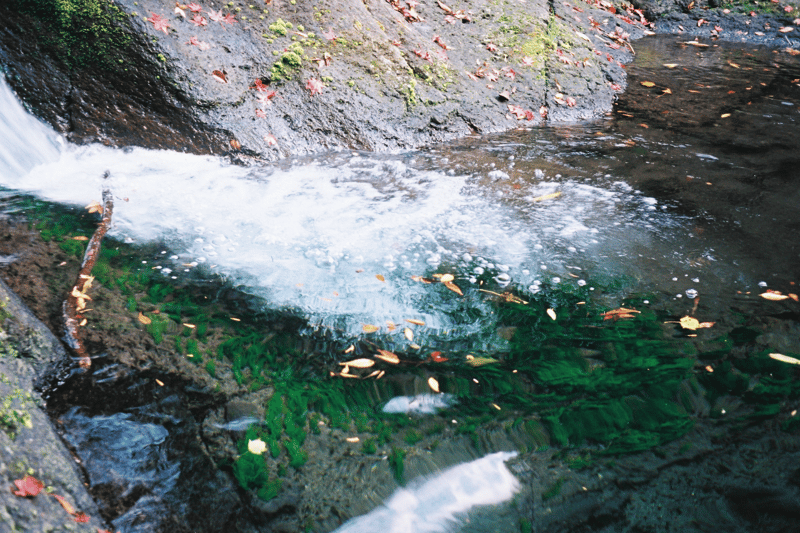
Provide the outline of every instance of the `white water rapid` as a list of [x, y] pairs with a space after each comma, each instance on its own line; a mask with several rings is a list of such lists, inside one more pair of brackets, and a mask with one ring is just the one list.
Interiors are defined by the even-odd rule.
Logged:
[[[345, 153], [284, 165], [233, 166], [222, 158], [143, 149], [69, 145], [47, 126], [25, 111], [2, 79], [0, 83], [0, 187], [79, 207], [100, 199], [103, 171], [110, 170], [109, 184], [116, 198], [111, 235], [129, 242], [155, 242], [163, 244], [165, 252], [148, 263], [168, 276], [178, 276], [198, 265], [219, 273], [264, 300], [267, 307], [299, 309], [315, 324], [338, 328], [348, 335], [360, 334], [363, 324], [403, 323], [408, 317], [425, 321], [428, 327], [414, 341], [420, 344], [440, 334], [470, 335], [486, 324], [455, 324], [452, 317], [460, 302], [453, 293], [410, 280], [412, 275], [429, 275], [438, 268], [456, 273], [456, 284], [467, 288], [485, 268], [494, 271], [501, 286], [511, 281], [535, 291], [543, 278], [581, 285], [583, 272], [574, 265], [603, 262], [613, 264], [621, 258], [641, 256], [657, 239], [656, 229], [682, 223], [621, 181], [605, 180], [596, 184], [537, 172], [518, 187], [513, 199], [492, 184], [509, 176], [492, 164], [483, 170], [455, 172], [442, 157], [439, 169], [419, 169], [418, 154], [382, 156]], [[562, 193], [558, 198], [540, 200], [551, 193]]]

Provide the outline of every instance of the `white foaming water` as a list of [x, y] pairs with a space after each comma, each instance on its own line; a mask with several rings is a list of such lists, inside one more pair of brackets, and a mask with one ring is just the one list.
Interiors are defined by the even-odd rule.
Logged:
[[[653, 238], [648, 227], [655, 201], [640, 196], [622, 183], [598, 186], [570, 181], [548, 182], [532, 177], [514, 198], [483, 183], [479, 174], [458, 175], [444, 170], [418, 170], [398, 156], [381, 158], [341, 155], [334, 162], [299, 164], [281, 170], [268, 165], [247, 167], [233, 166], [220, 158], [141, 149], [116, 149], [98, 145], [77, 147], [65, 144], [46, 126], [25, 112], [4, 84], [0, 82], [0, 134], [7, 149], [0, 153], [1, 186], [65, 204], [85, 205], [100, 198], [102, 186], [108, 185], [116, 196], [111, 235], [131, 242], [162, 242], [170, 251], [149, 264], [162, 267], [166, 275], [179, 275], [196, 264], [217, 272], [263, 299], [272, 308], [299, 308], [316, 324], [338, 328], [349, 334], [359, 334], [363, 324], [401, 323], [406, 317], [425, 320], [427, 334], [472, 334], [486, 324], [454, 322], [460, 300], [444, 288], [411, 281], [411, 275], [426, 275], [438, 267], [457, 273], [456, 283], [465, 289], [475, 268], [502, 270], [502, 285], [513, 281], [534, 288], [544, 275], [564, 274], [564, 265], [575, 260], [575, 254], [591, 255], [592, 249], [613, 250], [624, 256], [631, 247], [646, 247]], [[556, 200], [540, 202], [537, 198], [553, 192], [563, 192]], [[420, 331], [414, 341], [422, 345], [426, 338]], [[108, 169], [112, 177], [104, 183], [100, 176]]]
[[497, 452], [471, 462], [461, 464], [446, 470], [428, 479], [412, 482], [407, 488], [399, 489], [381, 506], [366, 515], [352, 519], [337, 529], [335, 533], [428, 533], [452, 531], [458, 524], [459, 516], [477, 506], [500, 504], [511, 499], [519, 489], [519, 482], [507, 468], [504, 462], [516, 456], [516, 452]]

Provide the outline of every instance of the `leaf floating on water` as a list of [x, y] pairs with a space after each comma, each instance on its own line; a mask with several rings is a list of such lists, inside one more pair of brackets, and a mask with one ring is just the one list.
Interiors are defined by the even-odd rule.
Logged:
[[396, 325], [394, 322], [387, 320], [386, 322], [388, 331], [392, 332], [393, 331], [396, 329]]
[[454, 276], [451, 274], [443, 274], [440, 278], [440, 282], [444, 283], [451, 282], [454, 280]]
[[409, 328], [405, 327], [407, 328], [404, 328], [404, 335], [407, 340], [412, 341], [413, 341], [414, 336], [413, 331]]
[[484, 366], [485, 365], [495, 363], [499, 363], [499, 360], [489, 357], [477, 357], [470, 355], [466, 355], [466, 363], [471, 366], [476, 367]]
[[463, 293], [459, 287], [453, 283], [448, 281], [443, 283], [448, 289], [460, 295], [461, 296], [463, 296]]
[[440, 391], [439, 384], [437, 380], [432, 377], [428, 379], [428, 384], [431, 389], [432, 390], [437, 393], [441, 392]]
[[379, 281], [384, 282], [385, 282], [385, 277], [383, 275], [379, 274], [378, 274], [375, 276]]
[[529, 201], [533, 202], [538, 202], [542, 201], [556, 198], [562, 195], [562, 192], [557, 192], [535, 197]]
[[349, 361], [337, 363], [340, 365], [346, 367], [351, 366], [355, 368], [367, 368], [372, 367], [375, 363], [372, 359], [361, 358]]
[[725, 113], [720, 116], [720, 118], [728, 118], [732, 115], [729, 113]]
[[778, 353], [769, 353], [769, 357], [778, 361], [784, 362], [790, 364], [800, 365], [800, 360]]
[[377, 332], [380, 328], [377, 326], [370, 324], [366, 324], [362, 326], [362, 330], [366, 333], [372, 333]]
[[769, 291], [759, 295], [763, 298], [772, 301], [781, 301], [789, 298], [789, 296], [781, 294], [780, 292], [774, 291]]
[[666, 63], [668, 64], [663, 64], [663, 66], [669, 69], [673, 69], [677, 67], [678, 65], [679, 64], [670, 63]]
[[706, 322], [700, 323], [696, 318], [685, 316], [680, 319], [679, 323], [683, 329], [694, 330], [713, 327], [714, 322]]
[[546, 312], [547, 312], [548, 316], [553, 320], [556, 320], [557, 316], [555, 311], [551, 308], [548, 308]]
[[360, 441], [359, 437], [349, 437], [345, 439], [347, 440], [346, 441], [350, 443], [356, 443]]
[[421, 348], [419, 345], [412, 343], [410, 345], [409, 343], [409, 348], [416, 350], [420, 350]]
[[633, 313], [640, 313], [640, 311], [633, 309], [629, 309], [621, 307], [617, 309], [611, 310], [601, 314], [604, 318], [604, 320], [614, 319], [615, 320], [622, 318], [634, 318]]
[[655, 83], [650, 81], [644, 81], [639, 83], [644, 86], [650, 88], [655, 86]]
[[140, 311], [138, 315], [138, 319], [142, 324], [146, 325], [151, 324], [152, 320], [141, 312]]
[[355, 347], [354, 345], [350, 345], [344, 352], [346, 354], [352, 353], [355, 349]]
[[88, 237], [84, 236], [76, 236], [72, 237], [72, 240], [81, 241], [88, 241], [89, 239]]
[[379, 349], [375, 357], [385, 362], [392, 364], [399, 364], [400, 360], [398, 356], [390, 351]]
[[439, 363], [448, 361], [448, 358], [442, 356], [440, 351], [435, 351], [430, 354], [431, 361]]
[[425, 322], [417, 319], [406, 319], [406, 322], [408, 322], [412, 324], [421, 326], [425, 326]]

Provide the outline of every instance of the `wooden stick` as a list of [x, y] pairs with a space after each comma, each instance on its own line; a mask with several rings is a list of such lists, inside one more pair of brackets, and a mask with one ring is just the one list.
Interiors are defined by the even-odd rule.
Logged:
[[[85, 322], [81, 312], [86, 309], [86, 301], [92, 299], [86, 294], [93, 280], [91, 273], [99, 255], [101, 247], [101, 242], [110, 227], [113, 205], [112, 195], [109, 188], [103, 187], [103, 207], [101, 223], [95, 231], [87, 246], [80, 271], [75, 284], [63, 304], [63, 314], [65, 325], [65, 340], [67, 344], [77, 356], [78, 363], [81, 368], [90, 368], [91, 360], [84, 344], [80, 337], [79, 329]], [[106, 180], [109, 175], [107, 170], [103, 176]]]

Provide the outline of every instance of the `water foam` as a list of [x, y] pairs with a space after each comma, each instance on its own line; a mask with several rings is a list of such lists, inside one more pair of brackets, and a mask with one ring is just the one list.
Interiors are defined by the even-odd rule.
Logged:
[[337, 529], [335, 533], [372, 533], [379, 531], [386, 533], [435, 533], [452, 531], [467, 512], [477, 506], [496, 505], [510, 500], [519, 489], [519, 482], [507, 468], [504, 462], [516, 456], [517, 452], [498, 452], [448, 469], [430, 478], [412, 482], [408, 487], [397, 490], [384, 504], [366, 515], [352, 519]]

